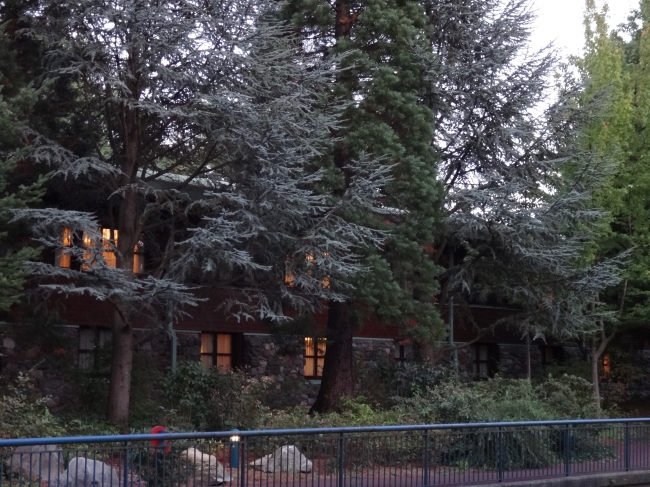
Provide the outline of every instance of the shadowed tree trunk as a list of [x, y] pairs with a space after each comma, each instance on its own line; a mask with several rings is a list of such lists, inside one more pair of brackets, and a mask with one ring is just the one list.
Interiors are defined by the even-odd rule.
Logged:
[[338, 409], [342, 398], [351, 397], [354, 391], [353, 360], [353, 333], [354, 325], [352, 315], [352, 304], [348, 302], [330, 302], [327, 327], [327, 344], [321, 386], [315, 402], [311, 409], [309, 414], [318, 413], [323, 414]]
[[133, 330], [130, 324], [123, 319], [120, 312], [117, 309], [114, 313], [111, 370], [108, 407], [107, 416], [109, 420], [117, 424], [126, 425], [128, 421], [132, 366], [133, 362]]

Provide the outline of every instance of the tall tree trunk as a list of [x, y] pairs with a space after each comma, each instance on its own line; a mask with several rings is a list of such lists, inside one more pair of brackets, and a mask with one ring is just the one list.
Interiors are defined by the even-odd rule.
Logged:
[[109, 396], [107, 416], [110, 421], [117, 424], [125, 425], [128, 423], [132, 365], [133, 363], [133, 332], [132, 327], [124, 320], [120, 311], [116, 310], [114, 313], [112, 336], [113, 336], [111, 370], [109, 390]]
[[[130, 185], [134, 183], [134, 178], [136, 174], [139, 144], [139, 123], [137, 110], [125, 109], [122, 114], [122, 124], [124, 128], [124, 161], [122, 168], [121, 185], [124, 189], [119, 212], [117, 252], [116, 259], [117, 267], [133, 279], [133, 268], [134, 248], [139, 238], [141, 229], [138, 208], [138, 193]], [[126, 309], [123, 303], [117, 302], [113, 322], [113, 333], [112, 356], [107, 416], [109, 421], [124, 425], [128, 424], [131, 380], [134, 346], [133, 328], [131, 322], [130, 310]]]
[[327, 342], [321, 386], [315, 402], [311, 409], [309, 414], [318, 413], [323, 414], [339, 409], [341, 399], [345, 397], [352, 397], [354, 390], [353, 361], [353, 325], [351, 312], [353, 304], [346, 302], [330, 302], [327, 327]]

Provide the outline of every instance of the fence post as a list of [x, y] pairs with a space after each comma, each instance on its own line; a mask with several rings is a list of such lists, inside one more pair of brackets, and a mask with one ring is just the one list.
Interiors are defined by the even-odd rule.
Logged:
[[501, 482], [503, 481], [503, 473], [504, 475], [503, 468], [504, 465], [503, 460], [503, 434], [502, 427], [498, 427], [497, 446], [497, 459], [498, 477], [498, 481]]
[[123, 482], [123, 487], [128, 487], [128, 441], [124, 441], [124, 451]]
[[630, 467], [630, 422], [625, 422], [625, 428], [624, 432], [625, 436], [624, 456], [625, 468], [626, 471], [629, 471]]
[[338, 483], [338, 487], [344, 487], [344, 465], [345, 461], [344, 442], [344, 434], [342, 431], [339, 435], [339, 446], [338, 451], [339, 455], [338, 464], [339, 476]]
[[425, 428], [424, 433], [424, 446], [423, 469], [423, 486], [425, 487], [429, 485], [429, 432]]
[[570, 464], [571, 460], [570, 449], [571, 448], [570, 441], [570, 435], [569, 424], [566, 424], [564, 432], [564, 446], [565, 476], [570, 476]]
[[239, 448], [240, 474], [239, 472], [240, 481], [239, 483], [240, 487], [245, 487], [246, 484], [245, 479], [245, 475], [247, 474], [246, 463], [246, 455], [247, 437], [243, 437], [239, 443], [238, 442], [237, 448]]

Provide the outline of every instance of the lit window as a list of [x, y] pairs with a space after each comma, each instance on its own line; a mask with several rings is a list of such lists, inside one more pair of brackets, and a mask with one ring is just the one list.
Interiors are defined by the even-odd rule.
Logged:
[[321, 377], [323, 373], [324, 359], [326, 348], [326, 338], [317, 338], [305, 337], [305, 344], [304, 375], [307, 378]]
[[[118, 246], [118, 231], [108, 228], [101, 228], [102, 240], [102, 250], [101, 254], [106, 266], [116, 268], [116, 256], [113, 249]], [[82, 270], [86, 270], [97, 265], [96, 256], [93, 250], [95, 243], [89, 235], [84, 231], [83, 240], [83, 246], [84, 246]]]
[[[117, 267], [117, 259], [115, 251], [118, 245], [118, 230], [107, 228], [101, 228], [102, 240], [102, 257], [106, 265], [113, 268]], [[95, 243], [86, 232], [84, 232], [83, 241], [84, 250], [83, 257], [84, 262], [82, 266], [82, 270], [87, 270], [97, 264], [93, 250]], [[144, 272], [144, 244], [141, 240], [134, 247], [133, 265], [132, 270], [136, 275]], [[68, 268], [70, 266], [68, 257]]]
[[119, 231], [107, 228], [102, 228], [102, 248], [104, 249], [102, 252], [102, 256], [107, 266], [115, 268], [117, 263], [115, 252], [112, 250], [118, 246], [118, 232]]
[[72, 233], [70, 228], [63, 228], [62, 233], [62, 237], [61, 242], [62, 248], [56, 249], [55, 261], [55, 265], [62, 268], [71, 268], [71, 255], [68, 250], [72, 245]]
[[[290, 268], [290, 264], [292, 263], [292, 259], [287, 258], [287, 270], [285, 271], [284, 282], [287, 287], [295, 287], [295, 273]], [[313, 272], [313, 267], [315, 267], [315, 259], [313, 254], [309, 253], [305, 255], [305, 259], [306, 265], [308, 269], [306, 273], [311, 276]], [[326, 289], [330, 289], [331, 284], [330, 281], [330, 276], [328, 275], [323, 278], [320, 283], [320, 287]], [[323, 256], [328, 257], [330, 253], [326, 252], [323, 252]]]
[[605, 375], [607, 375], [611, 373], [611, 359], [610, 354], [604, 354], [602, 358], [603, 371]]
[[144, 272], [144, 244], [141, 240], [134, 246], [133, 269], [133, 274], [140, 274]]
[[82, 326], [79, 330], [79, 369], [86, 370], [98, 369], [99, 365], [98, 355], [102, 349], [109, 347], [112, 341], [112, 334], [110, 329], [95, 327], [91, 328]]
[[205, 333], [201, 333], [201, 361], [207, 369], [215, 366], [219, 369], [227, 370], [233, 368], [233, 338], [231, 334]]

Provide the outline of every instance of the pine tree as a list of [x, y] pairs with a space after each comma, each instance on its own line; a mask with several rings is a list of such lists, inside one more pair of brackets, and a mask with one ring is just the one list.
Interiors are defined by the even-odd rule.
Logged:
[[[65, 146], [35, 131], [30, 134], [30, 160], [52, 167], [58, 185], [92, 193], [97, 203], [92, 211], [66, 211], [55, 209], [22, 212], [21, 216], [31, 221], [40, 242], [81, 263], [81, 270], [62, 269], [42, 262], [31, 266], [35, 275], [48, 279], [54, 276], [68, 278], [67, 283], [41, 285], [43, 292], [87, 295], [110, 303], [114, 310], [108, 418], [116, 423], [127, 423], [134, 340], [134, 319], [149, 320], [152, 327], [169, 326], [189, 306], [198, 304], [193, 287], [217, 287], [229, 294], [222, 305], [238, 317], [288, 321], [288, 314], [316, 310], [323, 300], [343, 301], [346, 282], [365, 269], [354, 249], [379, 246], [384, 234], [348, 217], [356, 212], [372, 213], [386, 181], [386, 171], [372, 158], [360, 153], [335, 171], [324, 169], [320, 161], [332, 148], [331, 132], [339, 130], [339, 116], [344, 106], [331, 99], [329, 82], [333, 64], [306, 57], [296, 60], [293, 36], [284, 26], [269, 23], [275, 5], [258, 0], [146, 2], [131, 0], [92, 0], [84, 3], [47, 1], [29, 12], [34, 25], [28, 34], [46, 44], [45, 66], [47, 77], [70, 79], [76, 88], [73, 122], [79, 129], [77, 137]], [[133, 276], [134, 248], [143, 237], [154, 248], [155, 262], [150, 263], [146, 278]], [[335, 195], [322, 190], [328, 178], [345, 176], [349, 184]], [[107, 239], [98, 231], [101, 219], [113, 222], [120, 239]], [[73, 245], [64, 247], [60, 236], [64, 228], [71, 232]], [[116, 267], [107, 264], [106, 251], [116, 255]]]
[[[435, 135], [432, 142], [439, 157], [440, 174], [445, 187], [444, 218], [435, 247], [436, 262], [444, 267], [440, 302], [463, 313], [467, 322], [472, 323], [471, 304], [484, 303], [507, 305], [520, 311], [494, 323], [492, 327], [509, 326], [532, 338], [551, 336], [573, 337], [578, 332], [595, 327], [600, 315], [585, 312], [595, 293], [619, 282], [621, 257], [593, 266], [584, 261], [587, 247], [601, 227], [605, 213], [594, 206], [593, 196], [611, 170], [611, 162], [583, 148], [580, 142], [581, 130], [592, 119], [593, 105], [578, 107], [579, 86], [561, 86], [558, 101], [551, 103], [555, 58], [549, 48], [535, 54], [528, 51], [529, 30], [533, 17], [526, 0], [497, 1], [457, 0], [424, 2], [431, 27], [430, 50], [421, 52], [429, 83], [424, 99], [433, 112]], [[492, 329], [477, 330], [477, 339]]]
[[[38, 256], [38, 249], [27, 247], [20, 248], [20, 243], [16, 241], [17, 228], [8, 224], [14, 210], [38, 203], [43, 194], [42, 187], [46, 179], [43, 175], [37, 181], [28, 186], [21, 185], [17, 187], [12, 181], [17, 164], [24, 154], [24, 146], [22, 138], [22, 131], [38, 95], [34, 90], [26, 87], [14, 86], [20, 84], [15, 80], [16, 65], [13, 53], [9, 46], [9, 40], [0, 29], [0, 50], [3, 54], [0, 64], [0, 216], [2, 248], [0, 252], [0, 310], [6, 311], [20, 299], [28, 273], [25, 262]], [[12, 95], [5, 98], [3, 91]]]
[[382, 322], [398, 325], [410, 336], [431, 342], [441, 337], [442, 323], [435, 302], [438, 268], [433, 262], [429, 251], [438, 221], [441, 188], [437, 181], [436, 158], [429, 144], [432, 137], [431, 112], [418, 99], [424, 84], [424, 70], [416, 53], [418, 48], [426, 48], [428, 27], [422, 6], [418, 1], [390, 0], [336, 1], [332, 8], [328, 2], [293, 0], [286, 7], [285, 14], [304, 38], [304, 48], [327, 58], [343, 52], [349, 53], [342, 63], [343, 72], [334, 80], [337, 92], [354, 103], [345, 113], [346, 121], [338, 135], [341, 139], [332, 158], [332, 165], [342, 168], [361, 153], [369, 153], [384, 160], [392, 178], [385, 191], [383, 219], [390, 236], [380, 252], [367, 248], [365, 262], [370, 271], [351, 281], [353, 291], [345, 302], [330, 301], [326, 335], [327, 345], [321, 386], [312, 412], [324, 413], [336, 409], [341, 398], [352, 395], [354, 382], [352, 347], [352, 337], [371, 313]]

